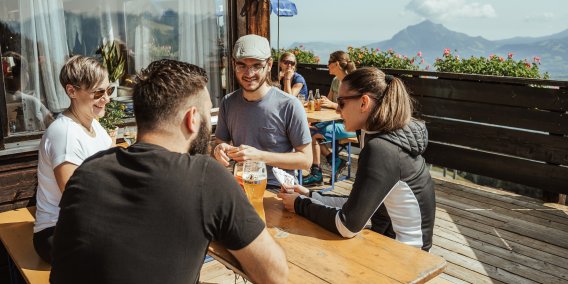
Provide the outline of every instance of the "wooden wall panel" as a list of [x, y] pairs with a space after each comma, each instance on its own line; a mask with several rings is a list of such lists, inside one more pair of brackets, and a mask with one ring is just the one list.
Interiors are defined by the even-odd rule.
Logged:
[[438, 165], [442, 165], [450, 168], [464, 171], [535, 187], [554, 192], [568, 194], [568, 167], [554, 165], [495, 154], [478, 151], [471, 149], [467, 149], [435, 142], [430, 142], [424, 155], [427, 162]]
[[415, 96], [432, 97], [457, 101], [477, 102], [498, 105], [539, 109], [563, 112], [568, 111], [568, 90], [564, 88], [557, 88], [532, 87], [529, 85], [518, 85], [498, 83], [490, 83], [482, 82], [440, 79], [426, 79], [415, 77], [401, 77], [407, 86]]
[[[556, 81], [445, 73], [384, 69], [385, 73], [394, 74], [403, 79], [417, 103], [417, 111], [427, 123], [430, 143], [424, 155], [428, 162], [437, 165], [535, 187], [551, 192], [568, 193], [568, 82]], [[297, 71], [304, 76], [310, 88], [331, 83], [328, 71], [323, 65], [312, 65], [300, 64]], [[534, 87], [534, 85], [551, 86], [546, 88]]]
[[434, 117], [424, 117], [427, 123], [427, 127], [430, 141], [436, 141], [464, 146], [487, 151], [500, 153], [527, 159], [542, 161], [554, 164], [568, 165], [568, 137], [510, 129], [460, 121], [447, 120]]
[[38, 155], [36, 151], [6, 156], [0, 156], [0, 212], [28, 206], [30, 203], [35, 204], [34, 198], [37, 185], [37, 165]]
[[568, 134], [568, 116], [564, 113], [545, 111], [532, 108], [523, 108], [481, 103], [461, 101], [415, 96], [416, 101], [418, 102], [417, 109], [421, 114], [426, 115], [464, 120], [475, 122], [493, 124], [511, 127], [547, 132], [563, 134]]

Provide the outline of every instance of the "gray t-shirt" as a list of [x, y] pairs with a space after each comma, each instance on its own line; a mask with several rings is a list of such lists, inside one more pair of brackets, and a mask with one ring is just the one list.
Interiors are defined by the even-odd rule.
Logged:
[[[264, 151], [279, 153], [293, 152], [295, 147], [311, 143], [311, 137], [305, 111], [298, 99], [276, 88], [272, 87], [264, 97], [257, 101], [249, 101], [245, 100], [240, 89], [224, 97], [220, 106], [217, 126], [215, 134], [218, 139], [228, 142], [232, 141], [234, 146], [238, 146], [242, 144], [248, 145]], [[272, 173], [271, 167], [267, 167], [269, 178], [268, 183], [272, 185], [279, 185]]]

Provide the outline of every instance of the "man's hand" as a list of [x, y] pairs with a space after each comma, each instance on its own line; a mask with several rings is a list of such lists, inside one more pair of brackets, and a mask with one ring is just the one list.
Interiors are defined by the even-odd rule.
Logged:
[[228, 154], [228, 157], [238, 162], [246, 161], [247, 160], [260, 161], [264, 161], [263, 158], [263, 151], [261, 151], [251, 146], [245, 145], [241, 145], [238, 147], [233, 147], [233, 149], [229, 150], [227, 154]]
[[214, 149], [214, 155], [215, 159], [219, 161], [224, 167], [229, 166], [229, 162], [231, 158], [228, 156], [228, 152], [232, 151], [232, 150], [237, 148], [226, 143], [222, 143], [217, 145]]

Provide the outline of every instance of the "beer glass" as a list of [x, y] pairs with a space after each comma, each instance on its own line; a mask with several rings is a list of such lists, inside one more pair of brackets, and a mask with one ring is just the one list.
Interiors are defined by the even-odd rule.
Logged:
[[265, 221], [265, 215], [263, 205], [263, 198], [267, 183], [267, 171], [266, 166], [264, 162], [256, 161], [245, 161], [243, 165], [243, 172], [242, 177], [245, 193], [248, 199], [251, 203], [261, 218]]
[[244, 162], [237, 162], [239, 163], [235, 163], [233, 173], [235, 178], [243, 190], [244, 192], [244, 187], [242, 178]]
[[123, 139], [130, 145], [134, 144], [136, 141], [136, 129], [126, 128], [125, 129], [123, 135]]

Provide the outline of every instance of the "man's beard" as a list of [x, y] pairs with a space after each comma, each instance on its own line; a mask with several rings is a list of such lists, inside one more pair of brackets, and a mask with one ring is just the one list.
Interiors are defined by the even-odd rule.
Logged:
[[264, 78], [259, 79], [259, 84], [256, 88], [252, 89], [249, 89], [245, 88], [243, 83], [241, 83], [245, 81], [242, 78], [242, 77], [238, 79], [240, 85], [242, 89], [243, 89], [248, 92], [254, 92], [256, 91], [266, 83], [270, 74], [271, 73], [267, 73], [265, 77], [264, 75]]
[[[201, 154], [209, 154], [209, 144], [211, 132], [205, 120], [202, 119], [202, 122], [199, 129], [198, 134], [196, 138], [191, 144], [189, 149], [189, 153], [190, 155]], [[203, 115], [202, 118], [204, 118]]]

